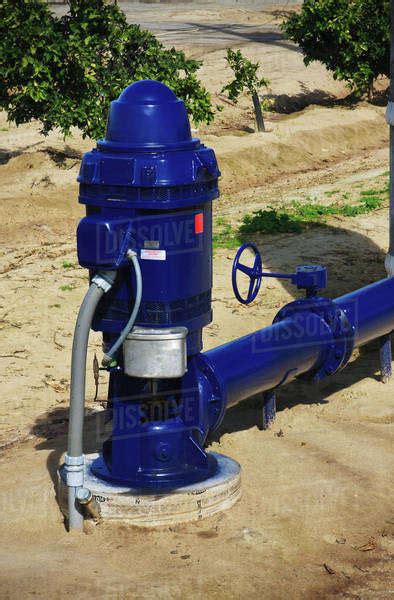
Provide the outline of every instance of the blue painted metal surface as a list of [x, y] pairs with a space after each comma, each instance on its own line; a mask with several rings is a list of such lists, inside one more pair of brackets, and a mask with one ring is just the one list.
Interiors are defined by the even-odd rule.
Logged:
[[[335, 320], [328, 324], [326, 315], [318, 310], [318, 304], [312, 301], [307, 309], [289, 313], [288, 317], [268, 327], [218, 347], [203, 354], [205, 359], [219, 386], [221, 395], [227, 407], [255, 394], [273, 389], [290, 381], [300, 375], [320, 373], [325, 364], [331, 365], [333, 347], [338, 348], [340, 365], [338, 368], [343, 368], [350, 357], [350, 348], [357, 347], [394, 330], [394, 278], [386, 278], [376, 283], [334, 300], [333, 304], [339, 308], [341, 313], [346, 315], [349, 325], [343, 329], [343, 339], [335, 340]], [[342, 341], [342, 350], [336, 345]], [[330, 368], [326, 376], [333, 373]], [[293, 302], [281, 311], [292, 306]]]
[[[128, 481], [137, 486], [168, 486], [203, 478], [212, 470], [212, 463], [193, 438], [201, 436], [200, 410], [195, 378], [188, 383], [194, 372], [193, 358], [202, 348], [202, 328], [211, 321], [212, 255], [212, 200], [217, 197], [219, 172], [214, 152], [192, 137], [185, 105], [163, 84], [153, 81], [140, 81], [128, 87], [110, 107], [106, 138], [98, 142], [97, 148], [83, 156], [79, 178], [80, 188], [79, 201], [86, 205], [86, 216], [78, 225], [77, 238], [79, 263], [92, 273], [99, 269], [118, 269], [118, 274], [113, 289], [101, 300], [92, 327], [103, 332], [104, 347], [108, 348], [126, 324], [134, 302], [135, 282], [126, 259], [126, 252], [131, 247], [139, 256], [143, 283], [142, 300], [136, 326], [155, 328], [182, 326], [188, 329], [187, 348], [189, 359], [188, 373], [183, 380], [154, 382], [127, 377], [122, 371], [122, 353], [117, 357], [119, 368], [111, 371], [108, 399], [113, 421], [113, 436], [104, 446], [104, 456], [108, 469], [108, 478], [117, 481]], [[185, 386], [192, 387], [185, 400]]]
[[[125, 326], [134, 297], [134, 282], [131, 278], [125, 254], [129, 247], [138, 252], [144, 285], [140, 312], [136, 324], [143, 326], [165, 327], [182, 325], [189, 329], [189, 351], [191, 355], [201, 350], [201, 329], [211, 321], [212, 255], [212, 225], [211, 208], [212, 200], [218, 196], [218, 182], [219, 172], [214, 152], [191, 137], [189, 122], [184, 104], [163, 84], [153, 81], [141, 81], [130, 86], [111, 105], [106, 138], [99, 141], [96, 149], [84, 155], [79, 176], [80, 189], [79, 200], [86, 205], [87, 216], [79, 223], [77, 234], [78, 257], [81, 265], [90, 269], [119, 269], [120, 273], [112, 291], [103, 298], [93, 325], [93, 329], [105, 332], [107, 341]], [[194, 277], [184, 276], [192, 272]]]
[[[232, 269], [232, 285], [234, 293], [239, 302], [248, 305], [256, 298], [260, 289], [263, 277], [267, 278], [288, 279], [299, 289], [304, 289], [307, 297], [312, 297], [320, 290], [326, 287], [327, 283], [327, 271], [325, 267], [320, 265], [304, 265], [298, 266], [295, 273], [287, 274], [282, 273], [264, 272], [261, 255], [256, 245], [249, 242], [242, 245], [238, 250], [234, 259]], [[239, 290], [237, 276], [239, 272], [245, 274], [249, 279], [249, 285], [246, 297], [242, 296]], [[252, 267], [241, 263], [241, 258], [245, 251], [250, 251], [254, 257]]]
[[[260, 289], [262, 278], [262, 263], [261, 256], [256, 246], [251, 243], [246, 243], [239, 248], [234, 259], [232, 269], [232, 285], [234, 294], [239, 302], [246, 305], [250, 304], [257, 296]], [[249, 279], [249, 284], [246, 297], [241, 294], [239, 290], [237, 277], [239, 272], [245, 274]], [[241, 258], [245, 251], [250, 250], [253, 256], [254, 254], [253, 264], [252, 266], [248, 266], [241, 263]]]
[[361, 346], [371, 341], [391, 332], [394, 328], [394, 278], [387, 278], [371, 284], [365, 287], [340, 297], [335, 300], [335, 304], [345, 312], [354, 326], [355, 332], [354, 334], [355, 346]]
[[[297, 287], [306, 291], [306, 297], [291, 303], [280, 310], [272, 325], [202, 354], [202, 328], [211, 321], [212, 253], [211, 203], [218, 195], [218, 169], [213, 151], [192, 138], [184, 104], [165, 86], [157, 82], [145, 81], [130, 85], [111, 106], [106, 138], [98, 142], [97, 148], [83, 157], [80, 174], [80, 202], [86, 205], [86, 216], [79, 225], [77, 234], [79, 262], [93, 274], [97, 270], [116, 269], [118, 273], [113, 289], [103, 297], [94, 320], [93, 328], [103, 332], [104, 348], [110, 346], [127, 322], [135, 297], [135, 282], [125, 258], [128, 248], [136, 251], [140, 261], [143, 283], [142, 301], [136, 324], [143, 327], [157, 328], [183, 326], [188, 328], [186, 375], [177, 379], [143, 379], [125, 376], [122, 352], [117, 356], [117, 366], [110, 369], [108, 405], [112, 419], [112, 434], [103, 447], [103, 458], [93, 468], [99, 477], [146, 490], [170, 489], [206, 478], [215, 472], [216, 462], [204, 450], [205, 439], [221, 424], [226, 408], [252, 395], [259, 394], [264, 398], [263, 426], [267, 426], [275, 416], [275, 389], [299, 376], [320, 380], [336, 372], [347, 364], [353, 348], [390, 333], [394, 328], [394, 278], [386, 279], [332, 301], [316, 294], [326, 285], [326, 269], [320, 266], [301, 266], [292, 274], [264, 273], [261, 258], [256, 247], [250, 244], [238, 250], [233, 270], [234, 291], [241, 302], [250, 303], [258, 293], [262, 277], [288, 278]], [[250, 278], [247, 296], [242, 298], [237, 285], [237, 274], [240, 270]], [[254, 254], [253, 265], [249, 268], [240, 261], [247, 246]]]
[[210, 350], [203, 355], [218, 382], [221, 396], [227, 407], [232, 406], [242, 400], [261, 392], [273, 389], [323, 364], [332, 342], [332, 334], [328, 325], [318, 316], [307, 311], [290, 318]]
[[266, 430], [274, 423], [276, 416], [276, 395], [275, 390], [271, 390], [263, 393], [263, 404], [262, 408], [261, 421], [257, 423], [258, 428], [262, 430]]
[[392, 354], [391, 335], [390, 334], [383, 336], [380, 340], [380, 354], [381, 374], [381, 378], [383, 383], [387, 383], [392, 376]]

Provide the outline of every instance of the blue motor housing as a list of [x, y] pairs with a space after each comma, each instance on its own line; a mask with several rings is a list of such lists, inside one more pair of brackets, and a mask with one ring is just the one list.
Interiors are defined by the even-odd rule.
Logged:
[[80, 186], [79, 201], [86, 205], [86, 216], [79, 224], [77, 234], [79, 263], [93, 272], [98, 269], [120, 269], [121, 273], [110, 293], [103, 298], [93, 324], [93, 329], [105, 332], [108, 341], [126, 325], [134, 300], [134, 282], [125, 258], [126, 250], [131, 248], [138, 252], [143, 282], [143, 295], [136, 325], [151, 327], [185, 326], [189, 329], [188, 348], [189, 355], [201, 350], [201, 329], [211, 321], [212, 256], [212, 226], [211, 201], [218, 197], [218, 182], [219, 172], [214, 152], [192, 137], [185, 105], [168, 87], [156, 81], [140, 81], [129, 86], [111, 106], [108, 121], [106, 139], [98, 141], [97, 148], [84, 155], [78, 179]]

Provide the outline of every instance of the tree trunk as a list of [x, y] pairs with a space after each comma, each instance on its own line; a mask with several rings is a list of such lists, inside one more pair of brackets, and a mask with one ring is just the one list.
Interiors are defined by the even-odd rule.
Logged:
[[374, 94], [374, 81], [373, 78], [370, 82], [369, 80], [368, 89], [368, 100], [371, 102], [373, 100]]
[[259, 98], [257, 92], [252, 93], [252, 97], [256, 119], [257, 129], [260, 133], [265, 131], [265, 126]]

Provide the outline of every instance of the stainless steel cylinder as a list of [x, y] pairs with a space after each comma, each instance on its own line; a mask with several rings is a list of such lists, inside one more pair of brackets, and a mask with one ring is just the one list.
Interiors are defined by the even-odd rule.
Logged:
[[135, 327], [127, 337], [123, 345], [124, 368], [125, 374], [132, 377], [151, 378], [178, 378], [183, 376], [187, 369], [186, 337], [188, 332], [187, 328], [183, 327], [157, 329], [151, 328]]

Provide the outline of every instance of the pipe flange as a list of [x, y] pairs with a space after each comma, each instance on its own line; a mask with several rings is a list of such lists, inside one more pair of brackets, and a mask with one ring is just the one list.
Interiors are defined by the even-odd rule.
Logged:
[[354, 346], [354, 328], [351, 324], [345, 313], [335, 302], [328, 298], [322, 297], [314, 297], [310, 298], [304, 298], [290, 303], [281, 309], [274, 319], [273, 323], [277, 323], [289, 318], [298, 313], [312, 313], [318, 315], [326, 326], [330, 329], [332, 336], [331, 343], [328, 344], [322, 360], [315, 368], [299, 377], [317, 382], [322, 380], [344, 368], [350, 359]]
[[199, 375], [202, 375], [202, 379], [200, 378], [199, 386], [204, 386], [205, 382], [207, 384], [209, 390], [206, 394], [202, 394], [202, 397], [208, 398], [207, 411], [209, 424], [208, 425], [208, 430], [209, 434], [214, 433], [217, 429], [222, 421], [226, 410], [225, 394], [219, 383], [212, 367], [201, 353], [197, 358], [197, 366]]

